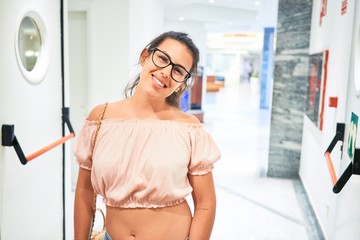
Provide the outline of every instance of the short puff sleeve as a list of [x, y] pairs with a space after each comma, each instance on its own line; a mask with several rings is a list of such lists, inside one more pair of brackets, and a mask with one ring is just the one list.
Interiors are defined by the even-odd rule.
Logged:
[[220, 159], [221, 155], [220, 151], [218, 147], [213, 139], [210, 134], [206, 132], [203, 128], [193, 128], [190, 134], [191, 136], [191, 157], [189, 167], [189, 173], [192, 175], [204, 175], [212, 171], [215, 162]]
[[86, 122], [85, 124], [79, 132], [77, 142], [75, 143], [74, 150], [74, 154], [78, 163], [80, 167], [89, 170], [91, 170], [92, 166], [92, 155], [94, 146], [93, 141], [94, 134], [95, 130], [95, 126], [91, 124], [89, 123], [91, 122]]

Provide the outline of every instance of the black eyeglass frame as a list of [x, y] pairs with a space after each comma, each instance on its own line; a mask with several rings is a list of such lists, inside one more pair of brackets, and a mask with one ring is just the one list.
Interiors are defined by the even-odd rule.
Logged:
[[[186, 82], [191, 76], [191, 74], [181, 65], [173, 63], [170, 56], [166, 53], [159, 49], [155, 47], [148, 50], [151, 51], [152, 51], [152, 55], [151, 59], [154, 65], [157, 67], [161, 68], [165, 68], [169, 66], [170, 65], [172, 66], [170, 74], [172, 79], [176, 82], [181, 83]], [[165, 55], [169, 60], [169, 63], [165, 66], [158, 66], [155, 62], [153, 58], [156, 51], [158, 51]], [[173, 74], [173, 70], [175, 66], [181, 68], [187, 73], [182, 81], [177, 81], [179, 80], [174, 79]]]

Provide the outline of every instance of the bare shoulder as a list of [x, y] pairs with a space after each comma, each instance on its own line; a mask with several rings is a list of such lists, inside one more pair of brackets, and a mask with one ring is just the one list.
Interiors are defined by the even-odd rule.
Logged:
[[126, 100], [120, 100], [120, 101], [105, 103], [100, 104], [96, 106], [91, 110], [87, 119], [91, 121], [92, 120], [98, 120], [100, 117], [103, 111], [104, 111], [104, 119], [114, 117], [114, 115], [118, 114], [119, 111], [117, 110], [122, 109], [127, 109], [124, 107], [126, 104]]
[[195, 123], [200, 123], [199, 119], [195, 116], [191, 114], [184, 112], [180, 110], [177, 110], [175, 116], [176, 116], [175, 119], [176, 121], [188, 123], [192, 123], [197, 124]]
[[87, 120], [93, 121], [94, 120], [98, 120], [100, 116], [101, 113], [105, 107], [106, 103], [102, 103], [104, 104], [100, 104], [94, 107], [90, 112], [87, 118]]

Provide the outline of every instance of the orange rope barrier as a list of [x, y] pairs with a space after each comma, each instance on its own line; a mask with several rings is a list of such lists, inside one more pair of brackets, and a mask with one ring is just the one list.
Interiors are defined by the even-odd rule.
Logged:
[[76, 135], [73, 133], [68, 134], [70, 135], [65, 136], [51, 144], [37, 151], [32, 154], [29, 155], [25, 158], [29, 161], [30, 161], [42, 154], [52, 149], [68, 140], [74, 137]]
[[328, 167], [330, 174], [333, 184], [334, 186], [337, 182], [337, 178], [334, 168], [333, 164], [331, 159], [330, 152], [325, 152], [325, 159], [326, 157]]

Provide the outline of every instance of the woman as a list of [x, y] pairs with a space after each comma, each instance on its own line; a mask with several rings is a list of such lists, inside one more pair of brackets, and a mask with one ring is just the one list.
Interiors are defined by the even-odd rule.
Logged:
[[[199, 52], [187, 34], [179, 32], [165, 32], [150, 42], [140, 55], [140, 64], [142, 68], [138, 78], [127, 87], [127, 98], [107, 105], [101, 104], [91, 111], [79, 135], [75, 150], [75, 155], [80, 166], [75, 196], [75, 240], [88, 239], [93, 219], [94, 193], [102, 195], [106, 208], [106, 239], [121, 240], [137, 239], [142, 240], [209, 240], [215, 219], [216, 199], [212, 174], [213, 163], [220, 158], [220, 152], [210, 135], [206, 133], [197, 118], [180, 110], [179, 105], [181, 95], [189, 85], [190, 78], [196, 74]], [[185, 197], [191, 193], [194, 204], [194, 213], [192, 214]], [[99, 131], [95, 138], [99, 116], [104, 112]]]

